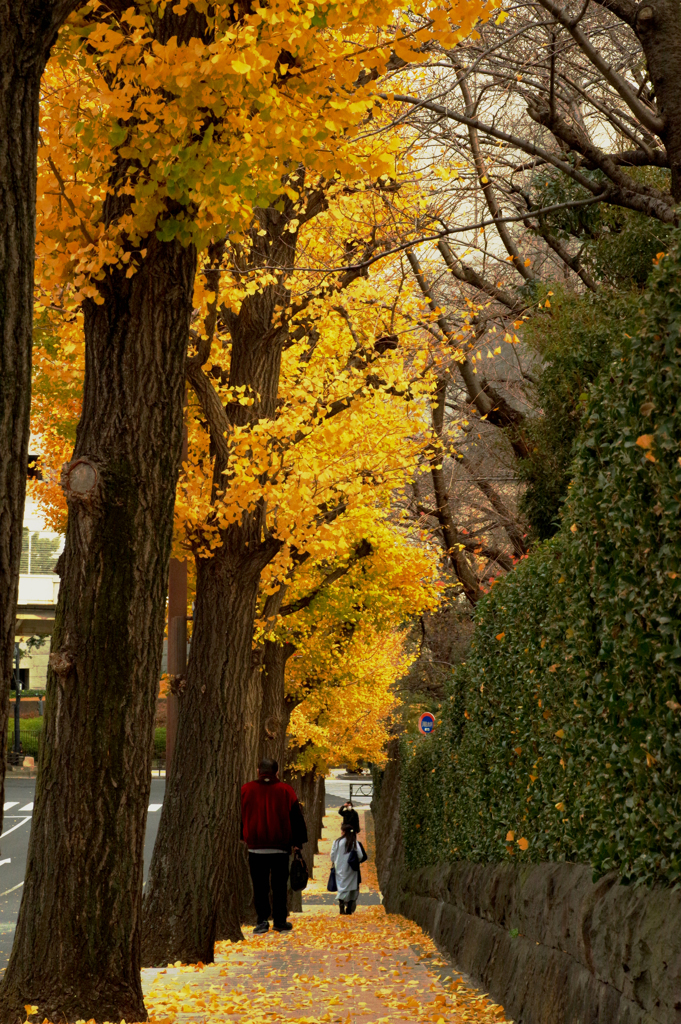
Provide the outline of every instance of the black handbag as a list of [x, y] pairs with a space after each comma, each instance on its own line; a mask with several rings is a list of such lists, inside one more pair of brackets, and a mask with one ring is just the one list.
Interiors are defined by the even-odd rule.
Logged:
[[352, 870], [357, 872], [358, 876], [358, 885], [361, 885], [362, 881], [360, 865], [362, 863], [368, 859], [366, 852], [360, 843], [358, 843], [359, 850], [361, 850], [362, 857], [356, 848], [351, 851], [348, 858], [348, 863], [351, 869]]
[[330, 872], [329, 879], [327, 885], [327, 891], [332, 892], [337, 892], [338, 888], [336, 880], [336, 875], [335, 868], [333, 865]]
[[359, 850], [356, 848], [350, 851], [348, 858], [348, 863], [352, 871], [360, 872], [360, 864], [365, 862], [368, 858], [366, 852], [360, 843], [358, 843]]
[[306, 863], [300, 851], [296, 851], [290, 869], [290, 886], [293, 891], [303, 891], [308, 884], [309, 874]]

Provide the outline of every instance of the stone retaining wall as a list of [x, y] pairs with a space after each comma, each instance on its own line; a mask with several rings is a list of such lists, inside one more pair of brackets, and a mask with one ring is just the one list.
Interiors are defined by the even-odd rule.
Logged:
[[590, 866], [552, 862], [537, 865], [444, 863], [413, 872], [405, 870], [399, 816], [399, 765], [395, 746], [373, 808], [377, 844], [376, 863], [386, 910], [403, 914], [423, 927], [452, 959], [456, 967], [485, 988], [517, 1024], [681, 1024], [681, 892], [621, 886], [613, 874], [593, 883]]

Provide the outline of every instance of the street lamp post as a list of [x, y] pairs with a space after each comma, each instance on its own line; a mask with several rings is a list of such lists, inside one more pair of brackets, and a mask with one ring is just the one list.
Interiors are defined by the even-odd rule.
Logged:
[[19, 642], [15, 642], [15, 696], [14, 719], [14, 735], [13, 758], [14, 763], [18, 765], [21, 759], [20, 710], [20, 697], [21, 687], [20, 670], [19, 666], [22, 653]]

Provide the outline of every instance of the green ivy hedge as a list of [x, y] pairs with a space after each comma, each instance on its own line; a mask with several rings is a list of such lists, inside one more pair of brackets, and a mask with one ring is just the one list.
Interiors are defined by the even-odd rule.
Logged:
[[625, 337], [591, 390], [584, 429], [576, 447], [572, 481], [559, 534], [538, 547], [479, 604], [472, 653], [453, 677], [436, 735], [403, 744], [402, 811], [407, 861], [414, 866], [449, 858], [488, 862], [512, 857], [531, 861], [568, 860], [591, 863], [598, 875], [615, 868], [627, 881], [681, 883], [681, 259], [677, 235], [674, 250], [663, 259], [648, 285], [636, 337]]

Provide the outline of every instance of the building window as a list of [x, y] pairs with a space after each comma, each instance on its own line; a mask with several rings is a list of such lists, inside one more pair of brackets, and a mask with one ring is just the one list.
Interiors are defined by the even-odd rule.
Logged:
[[59, 536], [36, 531], [31, 531], [25, 526], [23, 530], [20, 574], [37, 575], [53, 575], [63, 539]]
[[[30, 688], [30, 668], [19, 668], [19, 674], [21, 686], [21, 690], [24, 691]], [[13, 692], [16, 688], [15, 683], [15, 677], [16, 669], [14, 669], [11, 678], [11, 689]]]

